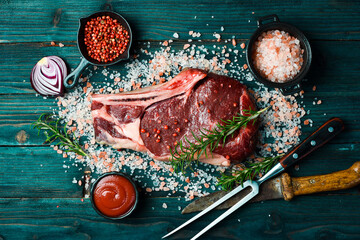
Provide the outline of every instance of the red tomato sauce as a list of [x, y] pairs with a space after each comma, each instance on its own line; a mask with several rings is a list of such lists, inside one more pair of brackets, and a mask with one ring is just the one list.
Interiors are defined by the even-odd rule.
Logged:
[[135, 204], [136, 200], [136, 191], [132, 183], [126, 178], [122, 176], [116, 175], [108, 175], [99, 180], [95, 187], [93, 198], [95, 205], [100, 212], [109, 217], [120, 217], [126, 214], [132, 209]]

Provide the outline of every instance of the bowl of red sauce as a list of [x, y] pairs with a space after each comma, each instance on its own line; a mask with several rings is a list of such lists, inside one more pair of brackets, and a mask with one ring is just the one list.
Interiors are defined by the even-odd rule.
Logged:
[[130, 215], [135, 209], [137, 205], [139, 195], [135, 184], [133, 180], [128, 176], [122, 173], [118, 172], [110, 172], [102, 175], [96, 180], [92, 186], [91, 191], [91, 197], [90, 197], [93, 207], [98, 214], [106, 218], [114, 220], [118, 220]]

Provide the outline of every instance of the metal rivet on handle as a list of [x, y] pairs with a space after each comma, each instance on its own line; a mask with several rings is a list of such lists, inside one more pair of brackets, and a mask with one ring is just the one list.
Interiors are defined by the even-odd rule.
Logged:
[[299, 158], [298, 157], [298, 154], [296, 153], [295, 153], [291, 156], [295, 159]]
[[310, 142], [311, 146], [315, 146], [316, 145], [316, 141], [314, 140], [313, 140]]
[[334, 131], [334, 128], [333, 127], [329, 127], [328, 130], [330, 133]]

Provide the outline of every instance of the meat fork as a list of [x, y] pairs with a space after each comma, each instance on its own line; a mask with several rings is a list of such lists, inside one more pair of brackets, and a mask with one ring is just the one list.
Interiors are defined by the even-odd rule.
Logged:
[[286, 169], [326, 143], [343, 130], [344, 126], [342, 120], [339, 118], [332, 118], [322, 125], [319, 128], [282, 158], [279, 161], [272, 169], [259, 179], [254, 181], [248, 180], [243, 183], [214, 203], [169, 233], [161, 238], [165, 238], [171, 235], [194, 221], [204, 215], [229, 199], [244, 189], [250, 187], [251, 191], [237, 203], [222, 214], [216, 219], [193, 237], [191, 240], [195, 240], [214, 226], [239, 208], [259, 193], [259, 186], [265, 181], [273, 177], [282, 172]]

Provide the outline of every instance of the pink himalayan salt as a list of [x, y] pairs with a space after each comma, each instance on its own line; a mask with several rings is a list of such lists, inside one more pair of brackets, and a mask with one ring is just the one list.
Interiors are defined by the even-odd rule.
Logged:
[[254, 50], [252, 54], [253, 62], [258, 72], [264, 77], [273, 82], [283, 83], [290, 80], [296, 76], [299, 72], [303, 63], [303, 49], [301, 49], [299, 40], [291, 36], [286, 32], [277, 30], [273, 30], [262, 33], [254, 44]]

